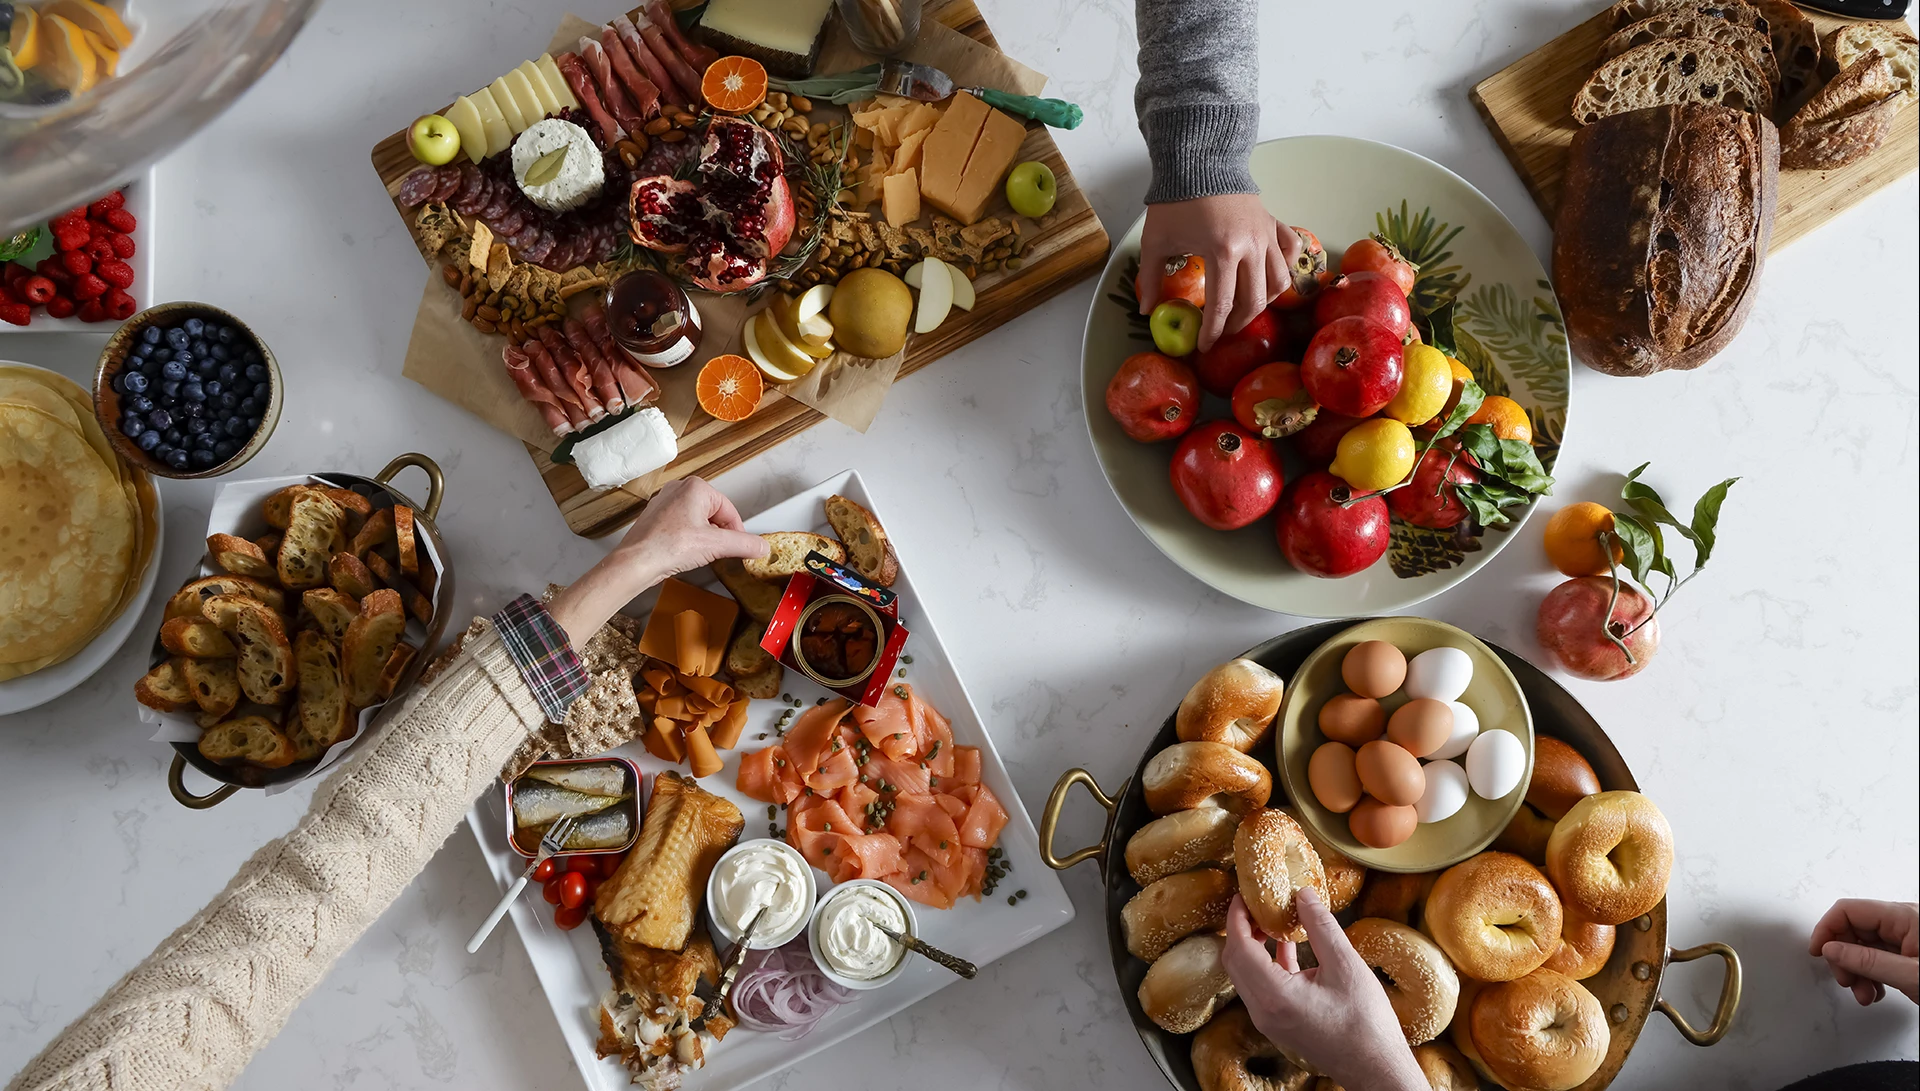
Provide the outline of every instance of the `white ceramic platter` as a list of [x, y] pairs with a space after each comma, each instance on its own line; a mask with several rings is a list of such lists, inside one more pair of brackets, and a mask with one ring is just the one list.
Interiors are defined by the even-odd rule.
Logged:
[[[134, 596], [113, 623], [84, 648], [69, 659], [28, 675], [0, 682], [0, 716], [26, 711], [59, 697], [78, 686], [103, 666], [119, 650], [138, 623], [151, 596], [160, 566], [163, 549], [165, 524], [162, 497], [155, 489], [154, 526], [160, 533]], [[26, 367], [36, 366], [0, 360], [0, 365]]]
[[[1262, 143], [1254, 151], [1251, 167], [1267, 209], [1282, 221], [1314, 231], [1333, 259], [1346, 246], [1388, 226], [1387, 217], [1429, 211], [1441, 234], [1458, 228], [1439, 267], [1456, 266], [1467, 280], [1458, 296], [1456, 330], [1459, 355], [1488, 394], [1508, 395], [1528, 410], [1541, 463], [1551, 472], [1565, 424], [1570, 363], [1561, 316], [1546, 273], [1524, 239], [1494, 205], [1465, 180], [1430, 160], [1390, 145], [1342, 136], [1300, 136]], [[1126, 356], [1153, 349], [1144, 324], [1128, 320], [1144, 216], [1115, 245], [1089, 312], [1083, 343], [1082, 380], [1088, 430], [1104, 474], [1124, 509], [1153, 544], [1185, 571], [1224, 594], [1267, 609], [1305, 617], [1332, 618], [1401, 612], [1463, 580], [1493, 557], [1518, 530], [1532, 507], [1516, 512], [1516, 523], [1476, 535], [1422, 530], [1395, 521], [1389, 554], [1361, 573], [1337, 581], [1310, 577], [1291, 568], [1278, 550], [1271, 516], [1233, 533], [1210, 530], [1188, 514], [1169, 485], [1172, 443], [1141, 444], [1128, 439], [1105, 410], [1105, 389]], [[1225, 400], [1207, 397], [1202, 420], [1229, 416]], [[1289, 463], [1288, 481], [1301, 470]]]
[[[907, 556], [895, 584], [901, 620], [911, 634], [904, 653], [912, 656], [905, 680], [951, 719], [956, 742], [981, 747], [983, 780], [1003, 803], [1011, 817], [999, 840], [1012, 870], [993, 895], [945, 911], [915, 906], [925, 940], [982, 967], [1071, 922], [1075, 911], [1057, 875], [1040, 861], [1036, 831], [994, 748], [993, 742], [915, 591]], [[595, 1091], [618, 1091], [629, 1086], [627, 1071], [616, 1062], [595, 1057], [598, 1003], [611, 982], [590, 924], [565, 933], [553, 925], [551, 908], [532, 887], [514, 903], [511, 916], [586, 1084]], [[687, 1091], [722, 1091], [759, 1080], [902, 1011], [944, 987], [969, 984], [924, 959], [914, 959], [900, 979], [833, 1011], [806, 1037], [792, 1043], [737, 1028], [708, 1053], [705, 1068], [686, 1079]], [[856, 472], [846, 471], [744, 521], [755, 532], [805, 529], [828, 534], [821, 503], [837, 492], [864, 504], [885, 522], [889, 509], [868, 494]], [[723, 752], [727, 767], [699, 784], [738, 803], [747, 819], [743, 837], [765, 836], [768, 826], [766, 806], [734, 789], [741, 753], [775, 742], [772, 727], [783, 706], [777, 701], [755, 702], [738, 751]], [[477, 841], [502, 890], [525, 869], [525, 861], [508, 846], [501, 792], [484, 794], [467, 816]], [[782, 688], [809, 706], [828, 693], [790, 669]], [[648, 777], [670, 768], [634, 742], [613, 752], [634, 761]], [[651, 608], [651, 594], [630, 610], [640, 616]], [[684, 577], [719, 587], [703, 570]], [[1005, 898], [1020, 888], [1029, 895], [1012, 906]], [[818, 870], [814, 875], [823, 894], [831, 882]]]
[[[155, 264], [152, 241], [155, 236], [152, 221], [156, 206], [154, 197], [156, 168], [149, 167], [122, 188], [126, 199], [126, 208], [136, 219], [136, 229], [130, 234], [136, 247], [134, 256], [128, 260], [134, 270], [134, 281], [129, 291], [141, 311], [160, 301], [153, 294]], [[92, 332], [106, 336], [119, 327], [120, 322], [111, 319], [95, 323], [82, 322], [76, 315], [61, 320], [49, 316], [43, 307], [35, 307], [30, 325], [23, 327], [0, 321], [0, 335], [11, 333], [59, 333]], [[42, 237], [36, 246], [17, 261], [30, 268], [55, 251], [51, 233], [42, 223]]]

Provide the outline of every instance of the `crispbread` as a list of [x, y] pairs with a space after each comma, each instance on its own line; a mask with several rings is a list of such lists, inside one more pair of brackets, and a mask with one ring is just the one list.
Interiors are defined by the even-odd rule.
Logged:
[[343, 640], [347, 629], [359, 612], [358, 603], [346, 594], [333, 588], [315, 588], [302, 593], [302, 604], [322, 633], [330, 640], [336, 642]]
[[218, 626], [205, 618], [180, 617], [164, 621], [158, 636], [163, 648], [175, 655], [197, 658], [230, 658], [237, 654], [234, 644]]
[[142, 704], [159, 711], [170, 712], [194, 705], [193, 692], [186, 679], [184, 658], [172, 658], [151, 668], [135, 685], [135, 698]]
[[783, 595], [783, 587], [779, 584], [750, 575], [738, 559], [724, 558], [709, 566], [715, 575], [748, 615], [764, 622], [772, 617]]
[[826, 500], [824, 506], [828, 522], [845, 547], [851, 566], [863, 576], [882, 586], [890, 586], [898, 576], [898, 562], [884, 528], [870, 510], [845, 496], [833, 495]]
[[237, 706], [241, 697], [236, 663], [233, 658], [219, 659], [188, 659], [184, 661], [184, 674], [195, 703], [202, 713], [222, 718]]
[[238, 670], [242, 692], [250, 700], [263, 705], [276, 706], [282, 704], [296, 683], [291, 646], [279, 615], [258, 601], [242, 595], [217, 595], [204, 603], [203, 612], [231, 638], [238, 649]]
[[328, 574], [328, 560], [334, 551], [335, 539], [342, 534], [343, 510], [320, 489], [297, 489], [291, 500], [289, 524], [285, 529], [276, 561], [276, 566], [282, 586], [289, 590], [299, 590], [325, 585]]
[[399, 594], [391, 589], [380, 589], [361, 601], [359, 614], [348, 627], [342, 642], [343, 663], [342, 671], [348, 702], [363, 708], [376, 702], [381, 674], [399, 641], [406, 625], [406, 614]]
[[298, 760], [316, 759], [333, 745], [350, 734], [353, 728], [352, 711], [348, 706], [341, 674], [340, 652], [333, 642], [319, 631], [300, 632], [295, 639], [295, 660], [299, 682], [288, 734], [293, 742]]
[[244, 761], [269, 768], [283, 767], [297, 759], [294, 744], [269, 720], [261, 716], [244, 716], [223, 721], [205, 730], [198, 744], [199, 752], [210, 760], [223, 764]]
[[781, 531], [761, 535], [769, 544], [769, 554], [764, 558], [743, 561], [743, 569], [749, 575], [762, 579], [785, 579], [805, 569], [805, 557], [811, 552], [817, 552], [837, 563], [844, 562], [846, 558], [845, 548], [838, 542], [818, 534], [796, 531]]
[[221, 575], [191, 580], [169, 599], [164, 614], [167, 619], [179, 617], [201, 617], [204, 602], [217, 595], [238, 594], [253, 598], [277, 612], [286, 609], [285, 594], [278, 588], [250, 578], [233, 575]]

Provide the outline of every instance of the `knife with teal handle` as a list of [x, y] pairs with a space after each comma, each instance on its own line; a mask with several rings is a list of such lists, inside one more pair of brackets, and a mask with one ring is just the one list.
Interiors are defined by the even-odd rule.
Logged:
[[774, 89], [814, 98], [822, 98], [843, 105], [884, 93], [926, 102], [943, 101], [962, 89], [991, 106], [1016, 116], [1039, 121], [1053, 128], [1075, 129], [1085, 118], [1080, 106], [1063, 100], [1010, 93], [991, 88], [957, 87], [947, 74], [930, 66], [895, 59], [838, 75], [800, 80], [770, 80]]

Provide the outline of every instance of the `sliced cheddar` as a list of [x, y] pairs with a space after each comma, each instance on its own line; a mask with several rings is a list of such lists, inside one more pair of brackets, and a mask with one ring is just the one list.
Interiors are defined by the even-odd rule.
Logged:
[[882, 198], [883, 208], [887, 222], [896, 229], [903, 228], [920, 217], [920, 196], [918, 179], [914, 168], [909, 167], [903, 172], [886, 176], [883, 183]]
[[512, 134], [516, 136], [527, 128], [531, 123], [523, 114], [519, 103], [504, 77], [499, 77], [488, 88], [496, 105], [500, 110]]
[[675, 617], [683, 611], [694, 610], [705, 619], [707, 634], [720, 634], [717, 638], [709, 639], [704, 670], [685, 672], [709, 678], [717, 673], [726, 650], [726, 635], [731, 633], [739, 611], [738, 604], [730, 597], [714, 593], [677, 579], [669, 579], [661, 584], [658, 598], [639, 643], [641, 652], [664, 663], [676, 663], [679, 651], [676, 639]]
[[515, 134], [511, 130], [502, 110], [488, 89], [483, 88], [468, 96], [474, 104], [481, 119], [485, 136], [485, 156], [499, 154], [509, 149]]
[[990, 108], [969, 93], [962, 91], [956, 93], [921, 147], [919, 177], [922, 198], [928, 203], [950, 214], [961, 185], [962, 176]]
[[563, 107], [570, 110], [578, 107], [579, 103], [572, 93], [551, 54], [543, 54], [534, 64], [545, 78], [548, 87]]
[[545, 76], [533, 61], [524, 61], [516, 69], [528, 82], [529, 86], [539, 103], [543, 117], [561, 112], [565, 107], [548, 84]]

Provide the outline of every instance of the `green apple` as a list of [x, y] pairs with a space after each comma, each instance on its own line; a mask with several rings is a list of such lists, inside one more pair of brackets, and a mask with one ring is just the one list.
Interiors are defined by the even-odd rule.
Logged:
[[427, 114], [417, 119], [409, 129], [407, 135], [408, 147], [416, 159], [425, 164], [436, 166], [448, 163], [459, 153], [462, 145], [462, 138], [458, 128], [448, 118], [438, 114]]
[[1046, 164], [1036, 161], [1019, 163], [1010, 171], [1005, 182], [1005, 191], [1009, 204], [1016, 213], [1027, 218], [1036, 218], [1046, 215], [1054, 206], [1057, 195], [1056, 176]]
[[1151, 335], [1157, 349], [1168, 356], [1184, 357], [1196, 351], [1202, 318], [1201, 311], [1187, 300], [1168, 300], [1157, 305], [1151, 313], [1149, 323]]

